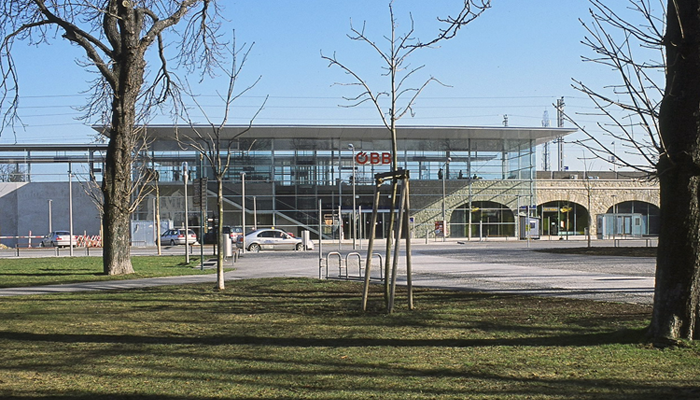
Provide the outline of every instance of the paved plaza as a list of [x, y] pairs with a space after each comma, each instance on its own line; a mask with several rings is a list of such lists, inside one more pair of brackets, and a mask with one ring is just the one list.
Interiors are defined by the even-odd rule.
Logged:
[[[643, 304], [651, 304], [653, 298], [655, 259], [647, 257], [596, 256], [552, 253], [544, 251], [549, 248], [586, 247], [586, 242], [581, 240], [498, 241], [452, 241], [444, 242], [414, 241], [412, 247], [413, 286], [562, 297]], [[324, 244], [320, 255], [318, 250], [301, 252], [265, 252], [244, 255], [234, 264], [235, 270], [226, 273], [226, 280], [277, 277], [297, 277], [338, 279], [345, 277], [345, 270], [338, 269], [338, 258], [348, 261], [348, 277], [359, 279], [358, 255], [347, 255], [355, 251], [364, 259], [367, 250], [353, 250], [350, 242]], [[154, 286], [215, 282], [215, 275], [196, 275], [181, 277], [171, 277], [19, 288], [0, 289], [0, 296], [44, 294], [72, 291], [127, 289]], [[398, 284], [406, 284], [405, 254], [401, 254], [399, 266]], [[375, 262], [370, 276], [379, 278], [379, 257], [374, 257]], [[593, 246], [613, 246], [613, 241], [594, 241]], [[625, 241], [622, 245], [643, 246], [645, 241]], [[167, 253], [177, 254], [184, 252], [182, 248], [172, 248]], [[383, 252], [383, 242], [378, 242], [374, 252]], [[133, 254], [147, 254], [151, 250], [135, 250]], [[329, 252], [337, 252], [341, 255], [327, 256]], [[2, 252], [0, 259], [12, 256]], [[192, 257], [200, 257], [196, 250]], [[325, 267], [328, 258], [328, 273]]]

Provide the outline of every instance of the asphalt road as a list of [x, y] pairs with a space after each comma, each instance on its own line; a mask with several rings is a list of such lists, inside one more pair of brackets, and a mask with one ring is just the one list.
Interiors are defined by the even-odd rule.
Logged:
[[[414, 241], [412, 247], [412, 281], [415, 286], [552, 296], [644, 304], [651, 304], [653, 295], [655, 260], [651, 258], [573, 255], [549, 253], [540, 251], [549, 248], [574, 247], [587, 246], [585, 241], [557, 241], [541, 240], [528, 243], [523, 241], [424, 242]], [[255, 254], [246, 254], [235, 263], [235, 270], [227, 273], [226, 280], [272, 277], [297, 277], [326, 278], [326, 255], [330, 252], [340, 252], [340, 258], [348, 260], [350, 278], [359, 279], [358, 255], [347, 255], [353, 252], [349, 241], [339, 246], [337, 242], [324, 244], [321, 263], [318, 250], [301, 252], [263, 252]], [[202, 276], [162, 278], [89, 283], [74, 285], [58, 285], [30, 288], [0, 289], [0, 296], [64, 292], [74, 290], [104, 290], [215, 281], [215, 276]], [[328, 278], [345, 277], [345, 270], [339, 272], [337, 255], [328, 257]], [[406, 284], [406, 258], [403, 251], [400, 258], [398, 280], [399, 284]], [[371, 276], [379, 279], [378, 257], [374, 257]], [[167, 254], [184, 254], [184, 247], [166, 249]], [[133, 250], [132, 254], [154, 254], [154, 249]], [[595, 246], [612, 246], [612, 241], [593, 241]], [[644, 241], [628, 241], [622, 245], [644, 246]], [[0, 258], [17, 257], [4, 249], [0, 254]], [[383, 242], [379, 242], [375, 249], [383, 253]], [[366, 257], [366, 250], [357, 250], [361, 257]], [[31, 252], [29, 256], [43, 256], [38, 252]], [[193, 257], [200, 257], [196, 248]], [[100, 255], [94, 251], [89, 255]]]

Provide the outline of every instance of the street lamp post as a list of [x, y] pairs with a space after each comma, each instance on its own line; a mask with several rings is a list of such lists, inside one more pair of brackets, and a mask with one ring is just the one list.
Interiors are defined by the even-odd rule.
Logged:
[[184, 186], [184, 224], [185, 230], [184, 234], [185, 240], [185, 246], [186, 264], [190, 264], [189, 249], [189, 235], [188, 212], [188, 192], [187, 188], [188, 184], [188, 163], [183, 161], [182, 165]]
[[257, 230], [257, 201], [256, 196], [253, 196], [253, 211], [254, 221], [253, 228], [255, 230]]
[[74, 252], [74, 244], [73, 221], [73, 207], [72, 184], [72, 164], [69, 163], [68, 167], [69, 167], [68, 173], [69, 177], [69, 230], [70, 228], [69, 235], [69, 255], [73, 258]]
[[48, 199], [48, 231], [49, 233], [53, 231], [52, 228], [52, 199]]
[[199, 157], [199, 169], [198, 173], [199, 181], [199, 194], [200, 214], [199, 212], [200, 220], [199, 234], [200, 238], [200, 269], [203, 270], [204, 268], [204, 229], [205, 217], [206, 215], [205, 210], [207, 199], [206, 193], [207, 191], [206, 183], [203, 176], [204, 171], [203, 162], [204, 154], [200, 152]]
[[357, 227], [356, 218], [356, 186], [355, 155], [354, 146], [352, 143], [347, 146], [352, 152], [352, 206], [352, 230], [353, 250], [357, 249], [356, 248]]
[[613, 201], [613, 240], [617, 239], [616, 238], [617, 228], [617, 221], [618, 217], [617, 216], [617, 212], [616, 195], [614, 194], [612, 195]]
[[241, 215], [242, 227], [242, 248], [241, 252], [245, 254], [246, 246], [245, 238], [246, 236], [246, 220], [245, 197], [245, 172], [241, 172], [241, 209], [242, 217]]
[[445, 182], [447, 171], [448, 166], [451, 161], [451, 157], [448, 157], [444, 164], [444, 170], [442, 176], [442, 228], [443, 242], [447, 241], [446, 240], [446, 228], [447, 230], [446, 221], [446, 187]]

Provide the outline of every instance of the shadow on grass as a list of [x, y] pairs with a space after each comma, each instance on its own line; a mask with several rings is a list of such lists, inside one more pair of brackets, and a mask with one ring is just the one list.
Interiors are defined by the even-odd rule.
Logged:
[[[654, 400], [664, 398], [679, 400], [697, 399], [700, 390], [691, 382], [665, 378], [642, 382], [634, 378], [582, 377], [552, 374], [517, 374], [517, 363], [527, 363], [520, 359], [506, 365], [499, 365], [485, 360], [481, 363], [457, 363], [450, 366], [430, 366], [322, 357], [300, 363], [297, 358], [260, 352], [250, 356], [240, 355], [231, 358], [223, 373], [212, 366], [205, 379], [198, 374], [201, 370], [191, 369], [184, 365], [171, 365], [153, 364], [147, 372], [141, 364], [139, 370], [139, 384], [146, 383], [138, 388], [100, 387], [94, 389], [51, 391], [38, 389], [30, 395], [16, 396], [2, 396], [3, 399], [114, 399], [118, 400], [137, 399], [151, 400], [172, 399], [176, 400], [193, 399], [205, 400], [222, 398], [251, 399], [305, 398], [335, 398], [342, 399], [365, 398], [403, 399], [408, 398], [472, 398], [485, 399], [500, 398], [517, 399], [524, 398], [559, 399]], [[182, 385], [192, 387], [193, 393], [187, 396], [168, 394], [152, 394], [154, 390], [149, 385], [150, 379], [157, 381], [165, 370], [178, 388], [160, 387], [159, 391], [177, 391], [182, 394]], [[218, 388], [222, 391], [216, 395], [194, 394], [202, 386]], [[334, 380], [324, 381], [318, 377], [333, 376]], [[92, 372], [80, 372], [91, 378]], [[95, 371], [95, 377], [105, 378]], [[148, 352], [143, 347], [139, 352]]]
[[37, 272], [17, 273], [0, 273], [0, 277], [5, 276], [13, 276], [34, 277], [57, 276], [77, 276], [75, 277], [84, 276], [95, 276], [104, 275], [102, 272], [91, 271], [87, 272], [64, 272], [66, 273], [60, 272], [49, 272], [41, 273]]
[[[373, 395], [389, 399], [401, 398], [399, 396], [419, 396], [423, 398], [441, 398], [445, 396], [449, 398], [495, 398], [491, 396], [504, 396], [508, 398], [547, 398], [575, 398], [579, 400], [597, 399], [616, 400], [657, 400], [661, 398], [672, 398], [676, 400], [696, 400], [699, 392], [696, 387], [680, 387], [672, 385], [663, 385], [643, 386], [631, 381], [621, 382], [617, 381], [613, 382], [603, 379], [571, 380], [550, 380], [511, 378], [508, 384], [516, 386], [530, 385], [526, 388], [512, 391], [506, 391], [484, 388], [467, 392], [457, 390], [445, 392], [419, 390], [406, 386], [391, 390], [375, 388], [371, 391]], [[129, 394], [114, 393], [108, 394], [87, 393], [83, 392], [57, 395], [52, 392], [49, 397], [44, 395], [26, 396], [2, 396], [3, 400], [52, 399], [57, 400], [132, 400], [136, 399], [147, 400], [208, 400], [221, 399], [221, 396], [210, 396], [198, 395], [182, 396], [137, 393]], [[237, 400], [256, 400], [276, 399], [281, 397], [271, 394], [267, 396], [261, 395], [235, 396]], [[296, 394], [304, 393], [311, 398], [322, 398], [325, 392], [309, 387], [307, 391], [295, 390]], [[353, 390], [342, 390], [345, 395], [338, 398], [353, 398]], [[489, 377], [477, 375], [464, 377], [471, 379], [489, 379]], [[357, 388], [358, 396], [369, 393], [363, 388]], [[592, 394], [590, 388], [597, 388]]]
[[[383, 398], [388, 399], [425, 398], [508, 398], [640, 400], [655, 399], [697, 399], [698, 392], [690, 380], [678, 379], [675, 372], [654, 376], [653, 380], [643, 381], [649, 374], [636, 376], [620, 375], [614, 378], [584, 369], [605, 368], [610, 361], [587, 360], [588, 347], [642, 342], [644, 329], [620, 329], [626, 325], [637, 327], [648, 318], [649, 307], [633, 305], [507, 295], [426, 290], [416, 291], [418, 310], [383, 314], [378, 288], [373, 288], [374, 312], [361, 313], [358, 309], [360, 285], [309, 280], [276, 279], [233, 282], [227, 292], [215, 292], [210, 284], [136, 290], [131, 292], [48, 296], [44, 312], [66, 317], [49, 320], [51, 332], [80, 320], [81, 327], [110, 326], [116, 334], [74, 329], [53, 333], [26, 325], [27, 314], [12, 320], [17, 311], [4, 313], [9, 324], [0, 335], [0, 343], [15, 343], [16, 349], [54, 348], [69, 354], [57, 361], [18, 355], [14, 369], [43, 372], [59, 368], [88, 380], [90, 386], [73, 389], [34, 389], [19, 397], [7, 396], [0, 385], [1, 399], [144, 399], [149, 400], [235, 398], [239, 399], [308, 398]], [[565, 357], [569, 350], [551, 351], [547, 348], [576, 347], [566, 359], [566, 374], [530, 366], [527, 374], [519, 372], [532, 360], [522, 347], [532, 347], [544, 357]], [[105, 359], [114, 371], [138, 370], [137, 382], [156, 382], [166, 374], [173, 384], [167, 387], [132, 386], [125, 389], [111, 383], [125, 376], [104, 376]], [[31, 315], [43, 324], [46, 318], [30, 306]], [[182, 396], [184, 386], [200, 388], [189, 396]], [[7, 302], [21, 307], [32, 300], [19, 299]], [[378, 357], [367, 357], [367, 353], [387, 353]], [[213, 396], [211, 387], [223, 391]], [[95, 369], [80, 366], [95, 363]], [[436, 362], [423, 359], [436, 356]], [[615, 348], [602, 351], [615, 353]]]
[[633, 330], [629, 329], [611, 333], [609, 332], [590, 334], [567, 334], [520, 338], [468, 339], [410, 339], [342, 338], [301, 338], [274, 336], [253, 336], [219, 335], [195, 337], [178, 337], [126, 335], [72, 334], [50, 334], [19, 332], [0, 332], [0, 340], [10, 340], [22, 342], [85, 343], [102, 344], [148, 344], [171, 345], [237, 345], [260, 346], [295, 347], [307, 348], [314, 347], [367, 347], [380, 346], [403, 347], [444, 347], [448, 348], [461, 347], [522, 346], [583, 346], [617, 344], [631, 344], [640, 343], [644, 337], [645, 329]]

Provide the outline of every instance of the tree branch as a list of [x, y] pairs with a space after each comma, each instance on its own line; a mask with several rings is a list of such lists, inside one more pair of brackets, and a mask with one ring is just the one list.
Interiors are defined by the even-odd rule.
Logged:
[[[660, 156], [666, 152], [665, 144], [659, 134], [658, 122], [660, 105], [664, 95], [664, 89], [655, 81], [664, 79], [664, 62], [637, 62], [634, 55], [639, 49], [657, 51], [661, 60], [665, 59], [663, 47], [663, 29], [658, 26], [664, 20], [653, 14], [650, 0], [629, 0], [628, 10], [639, 19], [629, 20], [605, 5], [599, 0], [590, 0], [593, 7], [590, 11], [592, 25], [580, 21], [589, 34], [581, 42], [592, 50], [596, 57], [582, 57], [583, 61], [592, 62], [612, 68], [619, 75], [620, 83], [603, 88], [608, 92], [593, 89], [574, 79], [573, 87], [588, 97], [593, 103], [597, 111], [594, 115], [604, 117], [608, 124], [599, 122], [595, 125], [607, 136], [627, 150], [621, 154], [611, 149], [605, 142], [569, 116], [565, 117], [586, 135], [588, 139], [575, 142], [588, 149], [593, 154], [608, 161], [612, 158], [616, 164], [632, 168], [649, 174], [653, 173]], [[634, 126], [643, 129], [646, 138], [635, 137]], [[631, 160], [630, 156], [642, 157], [643, 165]], [[659, 6], [664, 10], [662, 1]]]

